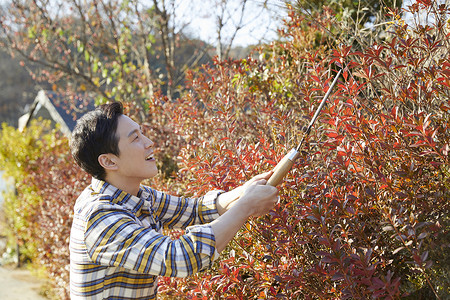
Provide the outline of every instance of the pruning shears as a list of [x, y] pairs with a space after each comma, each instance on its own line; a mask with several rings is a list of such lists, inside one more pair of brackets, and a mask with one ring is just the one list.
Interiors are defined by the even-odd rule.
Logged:
[[284, 156], [276, 166], [273, 171], [273, 173], [266, 184], [273, 186], [277, 186], [283, 179], [291, 169], [296, 159], [300, 156], [300, 152], [299, 152], [304, 141], [309, 134], [324, 105], [337, 81], [342, 71], [342, 68], [335, 77], [332, 83], [317, 109], [308, 126], [300, 142], [296, 148], [292, 148], [288, 154]]

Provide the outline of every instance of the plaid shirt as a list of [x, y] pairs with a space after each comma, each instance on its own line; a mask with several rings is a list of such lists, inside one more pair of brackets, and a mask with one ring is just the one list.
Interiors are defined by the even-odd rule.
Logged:
[[[105, 182], [93, 179], [91, 185], [86, 188], [77, 200], [74, 209], [74, 218], [70, 238], [70, 283], [71, 299], [156, 299], [157, 285], [157, 276], [185, 277], [209, 267], [218, 256], [215, 246], [215, 237], [210, 225], [206, 224], [219, 216], [216, 207], [216, 200], [220, 191], [209, 192], [203, 197], [191, 199], [171, 196], [142, 185], [137, 198], [116, 188]], [[161, 233], [161, 228], [186, 228], [185, 234], [175, 241]]]

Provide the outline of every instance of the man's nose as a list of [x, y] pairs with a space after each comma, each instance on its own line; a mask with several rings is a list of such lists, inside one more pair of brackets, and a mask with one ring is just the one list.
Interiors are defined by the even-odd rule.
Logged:
[[153, 146], [154, 144], [154, 142], [150, 139], [148, 137], [144, 137], [145, 139], [145, 147], [148, 148]]

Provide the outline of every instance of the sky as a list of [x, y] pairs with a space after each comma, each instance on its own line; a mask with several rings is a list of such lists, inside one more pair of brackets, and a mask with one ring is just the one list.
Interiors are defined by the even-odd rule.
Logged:
[[[179, 12], [177, 15], [180, 21], [175, 25], [179, 28], [187, 26], [187, 31], [193, 38], [199, 38], [204, 41], [213, 44], [217, 41], [217, 21], [222, 11], [225, 11], [223, 17], [225, 25], [225, 29], [222, 35], [225, 39], [229, 39], [234, 32], [237, 24], [242, 24], [243, 28], [238, 31], [233, 43], [234, 46], [246, 46], [258, 43], [260, 40], [267, 41], [274, 40], [277, 36], [277, 30], [281, 25], [281, 19], [287, 15], [283, 0], [271, 0], [267, 1], [268, 10], [262, 9], [263, 0], [247, 0], [245, 12], [241, 13], [241, 4], [242, 0], [228, 0], [226, 7], [221, 6], [222, 1], [218, 0], [192, 0], [188, 1], [184, 0], [178, 0], [177, 7], [174, 9]], [[239, 22], [242, 15], [242, 23]]]

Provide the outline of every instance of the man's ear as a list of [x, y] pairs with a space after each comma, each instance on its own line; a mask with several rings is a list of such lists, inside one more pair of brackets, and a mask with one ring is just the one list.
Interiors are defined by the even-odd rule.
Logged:
[[98, 161], [101, 166], [106, 170], [116, 170], [117, 168], [116, 160], [116, 156], [110, 153], [106, 154], [102, 154], [98, 157]]

